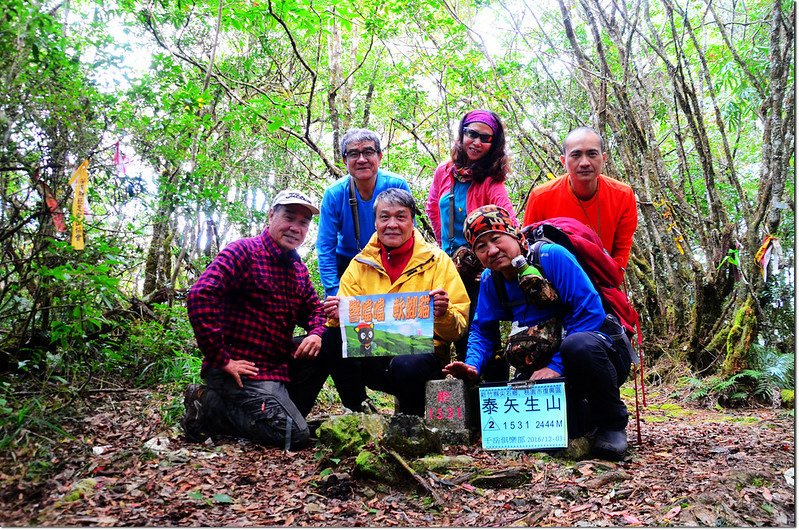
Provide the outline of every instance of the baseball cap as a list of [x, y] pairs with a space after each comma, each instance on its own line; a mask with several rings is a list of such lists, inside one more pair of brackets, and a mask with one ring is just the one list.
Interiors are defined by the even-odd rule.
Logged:
[[319, 210], [311, 199], [305, 194], [297, 190], [288, 189], [280, 192], [275, 198], [272, 204], [273, 209], [275, 205], [286, 205], [295, 204], [307, 207], [314, 215], [320, 213]]
[[509, 213], [501, 207], [494, 205], [487, 205], [476, 209], [467, 216], [464, 222], [464, 236], [468, 244], [473, 247], [476, 240], [485, 233], [496, 232], [506, 233], [522, 242], [523, 236], [515, 221]]

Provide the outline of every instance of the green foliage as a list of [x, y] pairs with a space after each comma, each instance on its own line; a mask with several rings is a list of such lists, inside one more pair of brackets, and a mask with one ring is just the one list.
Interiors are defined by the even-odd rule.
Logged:
[[332, 381], [332, 378], [328, 377], [323, 386], [317, 398], [316, 403], [320, 408], [322, 410], [326, 410], [339, 401], [338, 394]]
[[[792, 278], [784, 270], [777, 276], [770, 275], [766, 283], [760, 299], [760, 305], [763, 311], [763, 320], [766, 324], [760, 329], [759, 337], [763, 342], [764, 348], [787, 354], [796, 351], [795, 318], [795, 305], [793, 301], [795, 290]], [[782, 237], [783, 241], [789, 239]], [[788, 237], [793, 238], [791, 233]]]
[[753, 402], [770, 405], [778, 398], [780, 389], [793, 388], [795, 384], [795, 359], [793, 354], [784, 354], [755, 344], [752, 349], [752, 367], [727, 377], [713, 376], [704, 380], [690, 377], [685, 380], [691, 391], [688, 399], [703, 401], [712, 400], [723, 406], [730, 407], [744, 406]]
[[135, 321], [130, 327], [125, 340], [116, 348], [109, 347], [105, 351], [105, 371], [125, 374], [135, 385], [148, 386], [160, 383], [173, 383], [182, 388], [187, 384], [199, 382], [199, 375], [202, 358], [196, 346], [193, 332], [184, 306], [161, 304], [155, 304], [153, 317]]
[[781, 403], [783, 408], [791, 409], [792, 414], [795, 408], [795, 390], [791, 389], [782, 389], [780, 392], [780, 397]]
[[176, 428], [180, 426], [180, 423], [186, 413], [183, 401], [183, 392], [186, 388], [178, 385], [167, 385], [166, 388], [171, 389], [170, 397], [160, 408], [160, 412], [161, 418], [164, 424]]
[[[31, 378], [70, 382], [88, 374], [117, 374], [134, 384], [195, 381], [200, 362], [179, 299], [164, 307], [139, 301], [144, 266], [152, 264], [158, 287], [167, 290], [189, 286], [221, 247], [233, 239], [258, 233], [266, 222], [267, 203], [279, 188], [300, 187], [318, 198], [343, 165], [334, 157], [334, 141], [349, 127], [366, 126], [380, 133], [386, 148], [382, 166], [407, 176], [419, 201], [425, 201], [433, 168], [449, 156], [455, 124], [464, 112], [480, 106], [498, 111], [505, 122], [514, 174], [505, 182], [515, 206], [521, 206], [531, 186], [560, 171], [557, 141], [572, 126], [598, 123], [607, 137], [614, 175], [633, 185], [643, 208], [656, 207], [636, 235], [641, 260], [652, 263], [651, 277], [635, 280], [636, 267], [629, 270], [633, 299], [648, 299], [644, 287], [692, 302], [702, 289], [714, 290], [715, 267], [740, 269], [751, 281], [752, 249], [744, 247], [724, 257], [730, 243], [719, 239], [725, 229], [710, 218], [711, 204], [718, 201], [742, 243], [761, 237], [763, 216], [746, 218], [744, 210], [793, 196], [794, 178], [785, 178], [785, 191], [773, 198], [760, 177], [768, 147], [791, 142], [763, 134], [773, 108], [764, 98], [773, 91], [772, 4], [762, 1], [731, 5], [693, 0], [678, 5], [647, 1], [634, 29], [607, 4], [566, 4], [579, 54], [565, 31], [559, 6], [483, 1], [442, 4], [436, 0], [342, 2], [293, 0], [222, 4], [221, 23], [217, 28], [218, 2], [80, 2], [48, 6], [9, 0], [0, 19], [0, 192], [0, 360]], [[56, 233], [45, 207], [45, 183], [66, 214], [73, 194], [67, 182], [76, 164], [89, 157], [93, 219], [87, 226], [87, 249], [80, 254], [68, 247], [68, 233]], [[792, 282], [780, 277], [755, 286], [763, 312], [758, 339], [768, 351], [790, 352], [795, 349]], [[645, 315], [658, 334], [684, 341], [689, 328], [679, 304], [666, 301]], [[784, 242], [793, 240], [793, 211], [785, 203], [774, 230]], [[116, 175], [111, 148], [118, 140], [133, 160], [126, 176]], [[699, 100], [692, 114], [677, 103], [676, 75]], [[669, 266], [658, 262], [679, 230], [687, 254], [668, 256]], [[718, 380], [719, 392], [732, 395], [748, 378], [741, 375], [732, 383]], [[708, 162], [693, 130], [699, 125], [707, 131]], [[314, 251], [305, 260], [321, 295]], [[760, 365], [753, 369], [773, 382], [783, 377]], [[789, 147], [781, 163], [793, 176], [793, 151]], [[124, 194], [126, 182], [142, 182], [139, 194]], [[727, 161], [721, 131], [726, 130], [732, 158]], [[778, 78], [794, 79], [791, 61]], [[711, 89], [724, 127], [717, 125]], [[793, 251], [785, 245], [785, 262], [793, 263]], [[791, 101], [786, 100], [784, 115], [792, 115]], [[724, 19], [717, 26], [711, 7]], [[667, 247], [649, 247], [662, 238]], [[721, 303], [735, 295], [723, 291]], [[704, 79], [703, 58], [711, 81]]]
[[[45, 380], [52, 378], [63, 383], [79, 372], [92, 369], [92, 360], [103, 342], [111, 336], [119, 325], [118, 308], [126, 297], [120, 288], [120, 250], [102, 241], [86, 252], [76, 252], [66, 242], [51, 241], [49, 245], [29, 262], [30, 271], [40, 283], [37, 302], [47, 301], [46, 311], [36, 312], [31, 301], [21, 298], [12, 291], [6, 292], [6, 299], [0, 306], [9, 312], [0, 311], [0, 325], [17, 330], [16, 334], [7, 337], [8, 343], [13, 346], [15, 340], [18, 347], [10, 359], [21, 371], [40, 374]], [[16, 310], [32, 317], [25, 322], [30, 328], [20, 328]]]
[[227, 494], [221, 493], [215, 493], [210, 497], [206, 497], [204, 493], [198, 490], [194, 490], [186, 493], [186, 497], [193, 500], [199, 501], [209, 506], [215, 503], [218, 504], [232, 504], [235, 502], [233, 498]]
[[71, 436], [59, 424], [59, 411], [63, 404], [57, 393], [47, 398], [39, 396], [16, 396], [13, 391], [14, 385], [7, 381], [0, 383], [0, 439], [0, 450], [18, 447], [33, 447], [35, 454], [31, 455], [31, 466], [28, 471], [36, 475], [47, 470], [40, 467], [38, 463], [40, 458], [46, 463], [50, 458], [49, 448], [56, 438]]
[[90, 337], [102, 332], [104, 327], [115, 324], [114, 320], [105, 313], [117, 305], [123, 295], [119, 290], [119, 278], [110, 275], [115, 261], [112, 257], [107, 261], [94, 265], [83, 262], [69, 263], [52, 268], [43, 266], [36, 271], [42, 278], [49, 278], [51, 291], [59, 294], [53, 305], [58, 317], [52, 324], [51, 335], [53, 342], [59, 343], [66, 351], [75, 351], [82, 342], [85, 346]]
[[795, 356], [793, 352], [780, 352], [773, 349], [755, 344], [752, 348], [752, 367], [763, 375], [759, 376], [770, 386], [780, 389], [790, 389], [795, 387]]
[[704, 380], [693, 378], [688, 379], [688, 385], [693, 389], [688, 398], [692, 400], [712, 400], [722, 405], [733, 406], [742, 406], [747, 398], [747, 392], [742, 390], [741, 386], [753, 371], [745, 371], [731, 376], [727, 378], [722, 378], [718, 376], [713, 376]]

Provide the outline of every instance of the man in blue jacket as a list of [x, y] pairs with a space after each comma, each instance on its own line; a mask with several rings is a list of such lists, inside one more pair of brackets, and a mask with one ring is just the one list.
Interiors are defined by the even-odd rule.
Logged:
[[410, 192], [409, 185], [402, 177], [379, 168], [382, 158], [380, 140], [375, 132], [365, 129], [349, 129], [341, 139], [341, 153], [349, 173], [326, 189], [321, 205], [316, 245], [320, 277], [326, 296], [336, 296], [340, 279], [352, 258], [366, 246], [375, 231], [374, 200], [380, 192], [390, 188], [399, 188]]
[[558, 293], [559, 301], [541, 305], [529, 303], [519, 284], [517, 270], [511, 263], [514, 257], [526, 254], [526, 241], [507, 211], [495, 205], [487, 205], [474, 211], [465, 219], [464, 232], [466, 239], [486, 269], [482, 274], [476, 312], [470, 328], [465, 361], [448, 364], [443, 371], [460, 378], [473, 381], [477, 379], [488, 358], [500, 341], [499, 321], [509, 321], [531, 328], [548, 326], [554, 318], [559, 329], [562, 324], [564, 338], [559, 345], [555, 339], [551, 345], [551, 358], [545, 357], [543, 362], [524, 375], [533, 380], [566, 377], [567, 385], [569, 436], [575, 438], [587, 434], [585, 425], [579, 425], [577, 410], [580, 402], [586, 399], [590, 412], [590, 420], [596, 428], [592, 452], [597, 456], [614, 460], [623, 458], [627, 448], [626, 427], [629, 413], [620, 398], [619, 388], [628, 377], [632, 360], [620, 336], [623, 332], [617, 322], [607, 316], [597, 291], [572, 254], [562, 246], [548, 243], [540, 246], [540, 271]]
[[[386, 189], [397, 188], [411, 192], [408, 184], [402, 177], [379, 168], [383, 156], [378, 135], [373, 131], [366, 129], [349, 129], [341, 139], [341, 154], [349, 172], [325, 190], [321, 204], [316, 245], [320, 278], [327, 297], [337, 295], [341, 277], [354, 256], [366, 247], [375, 231], [374, 203], [377, 196]], [[366, 389], [359, 375], [336, 371], [333, 375], [334, 383], [343, 403], [360, 403], [366, 400]]]

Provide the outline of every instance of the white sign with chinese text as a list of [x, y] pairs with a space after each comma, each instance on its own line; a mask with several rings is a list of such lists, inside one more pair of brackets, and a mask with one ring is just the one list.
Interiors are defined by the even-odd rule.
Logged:
[[565, 448], [568, 444], [565, 381], [559, 380], [516, 385], [488, 386], [479, 388], [480, 412], [482, 447], [488, 450], [527, 449], [544, 449]]

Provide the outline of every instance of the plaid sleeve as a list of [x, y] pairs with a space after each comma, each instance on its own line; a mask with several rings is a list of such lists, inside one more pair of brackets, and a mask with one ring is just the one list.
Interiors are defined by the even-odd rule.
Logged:
[[325, 328], [326, 317], [325, 317], [322, 304], [312, 284], [307, 268], [304, 264], [297, 263], [297, 278], [301, 293], [302, 307], [300, 311], [298, 325], [304, 328], [309, 334], [313, 334], [321, 336]]
[[223, 327], [223, 317], [226, 295], [237, 287], [246, 269], [246, 254], [233, 242], [222, 251], [203, 273], [191, 289], [187, 297], [187, 311], [199, 347], [204, 356], [204, 365], [215, 368], [222, 368], [229, 362], [230, 357], [225, 347]]

